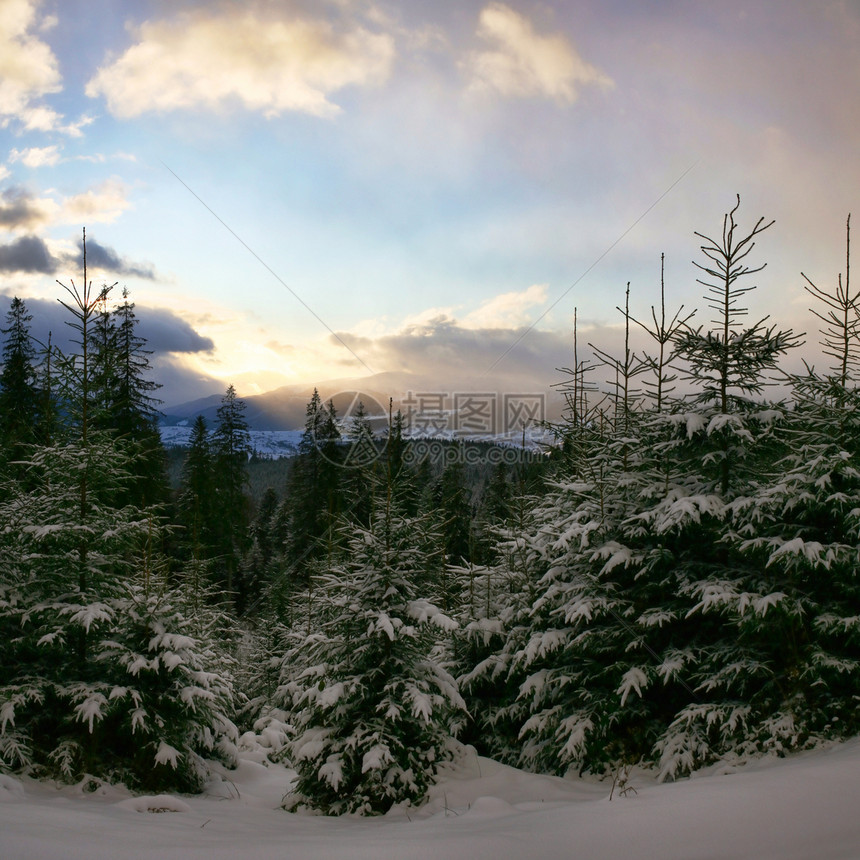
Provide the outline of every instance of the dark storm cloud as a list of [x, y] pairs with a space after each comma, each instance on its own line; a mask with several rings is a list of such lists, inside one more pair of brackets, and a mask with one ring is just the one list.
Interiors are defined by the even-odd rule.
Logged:
[[[135, 311], [139, 323], [137, 331], [146, 342], [145, 348], [153, 352], [149, 357], [151, 368], [150, 378], [161, 386], [155, 395], [167, 405], [190, 400], [209, 393], [220, 392], [223, 387], [221, 381], [185, 367], [182, 363], [182, 355], [211, 351], [214, 347], [212, 340], [199, 334], [190, 323], [168, 309], [136, 306]], [[46, 345], [50, 335], [52, 346], [66, 353], [75, 351], [78, 347], [72, 342], [78, 336], [66, 323], [70, 320], [69, 312], [55, 299], [26, 298], [25, 303], [32, 318], [31, 335], [42, 346]], [[4, 319], [13, 295], [3, 290], [0, 294], [0, 325]], [[57, 298], [68, 299], [67, 294], [58, 287]], [[120, 302], [121, 297], [115, 290], [111, 297]]]
[[34, 236], [24, 236], [8, 244], [0, 245], [0, 272], [10, 273], [14, 272], [40, 274], [54, 274], [57, 269], [57, 260], [50, 252], [42, 240]]
[[[152, 309], [136, 306], [135, 313], [139, 321], [138, 332], [147, 342], [146, 347], [156, 355], [169, 354], [188, 354], [211, 351], [214, 347], [212, 340], [197, 333], [192, 325], [168, 309]], [[26, 298], [25, 303], [32, 318], [31, 335], [43, 344], [47, 342], [48, 333], [52, 332], [52, 344], [66, 352], [71, 346], [71, 329], [65, 324], [69, 319], [69, 312], [57, 300], [34, 298]], [[4, 316], [12, 297], [9, 293], [0, 293], [0, 310]], [[57, 297], [66, 300], [68, 295], [58, 287]], [[110, 297], [120, 300], [120, 296], [114, 292]], [[134, 300], [131, 294], [128, 299]]]
[[156, 353], [195, 353], [211, 351], [215, 346], [211, 338], [202, 336], [186, 321], [167, 309], [135, 309], [140, 321], [139, 332], [147, 341], [148, 347]]
[[155, 393], [163, 404], [160, 408], [162, 413], [169, 414], [172, 406], [215, 394], [222, 394], [226, 385], [220, 380], [183, 366], [178, 358], [172, 353], [163, 353], [150, 357], [153, 370], [152, 378], [162, 387]]
[[[0, 272], [54, 275], [80, 271], [82, 254], [65, 254], [59, 257], [53, 255], [44, 240], [36, 236], [24, 236], [0, 246]], [[134, 262], [122, 257], [114, 250], [91, 239], [87, 243], [88, 276], [106, 280], [112, 277], [133, 277], [152, 280], [157, 276], [151, 264]]]
[[[103, 272], [105, 278], [126, 276], [152, 280], [156, 277], [154, 267], [147, 263], [135, 263], [126, 258], [122, 257], [113, 249], [103, 245], [90, 238], [87, 242], [87, 259], [88, 271]], [[79, 247], [82, 252], [82, 243], [79, 243]], [[73, 257], [68, 259], [73, 262]]]

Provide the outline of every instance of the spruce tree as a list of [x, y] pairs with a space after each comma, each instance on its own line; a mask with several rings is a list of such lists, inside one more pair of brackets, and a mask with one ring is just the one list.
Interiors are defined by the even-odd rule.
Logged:
[[318, 501], [319, 488], [320, 454], [316, 441], [322, 422], [322, 403], [318, 392], [315, 388], [313, 394], [307, 405], [305, 425], [298, 449], [298, 454], [293, 463], [289, 475], [281, 519], [289, 524], [286, 529], [285, 558], [287, 565], [301, 565], [304, 559], [318, 554], [318, 540], [324, 528], [321, 506]]
[[58, 386], [56, 378], [58, 359], [58, 353], [52, 344], [52, 333], [49, 332], [47, 344], [43, 345], [39, 352], [40, 365], [37, 372], [37, 379], [39, 402], [39, 421], [37, 433], [40, 442], [47, 444], [52, 444], [60, 432], [60, 417], [57, 393]]
[[405, 434], [404, 418], [400, 409], [391, 416], [392, 402], [389, 401], [389, 424], [386, 435], [385, 454], [385, 463], [389, 482], [397, 482], [405, 465], [405, 456], [408, 443]]
[[[669, 593], [659, 574], [671, 568], [660, 545], [638, 522], [643, 506], [659, 496], [649, 469], [655, 439], [635, 401], [635, 378], [645, 365], [632, 355], [626, 338], [624, 354], [618, 360], [603, 351], [597, 353], [613, 375], [608, 410], [583, 421], [589, 407], [581, 396], [575, 396], [563, 436], [570, 441], [567, 457], [543, 497], [536, 501], [526, 526], [506, 548], [522, 582], [501, 618], [507, 631], [500, 654], [486, 659], [468, 677], [469, 688], [485, 689], [494, 677], [504, 679], [505, 698], [492, 716], [502, 735], [519, 741], [499, 750], [509, 761], [527, 768], [562, 773], [572, 767], [597, 771], [646, 756], [672, 710], [673, 690], [665, 688], [650, 696], [646, 690], [661, 673], [662, 654], [671, 641], [662, 627], [674, 617], [665, 608], [657, 609]], [[578, 393], [586, 388], [584, 365], [575, 380]], [[629, 338], [630, 314], [625, 305], [625, 333]]]
[[146, 341], [138, 332], [138, 320], [135, 313], [135, 305], [129, 299], [129, 292], [125, 287], [122, 292], [122, 301], [112, 312], [114, 356], [114, 400], [112, 410], [112, 425], [115, 431], [130, 442], [135, 455], [135, 479], [129, 489], [129, 500], [143, 507], [165, 503], [169, 496], [166, 468], [166, 456], [158, 428], [158, 407], [161, 402], [153, 395], [161, 386], [151, 378], [152, 370], [149, 359], [152, 350], [146, 349]]
[[190, 560], [195, 570], [200, 574], [217, 552], [217, 525], [214, 464], [214, 457], [211, 440], [204, 417], [198, 414], [194, 422], [188, 448], [182, 468], [179, 492], [176, 506], [179, 524], [182, 530], [179, 541], [184, 557]]
[[15, 296], [11, 302], [5, 325], [0, 331], [4, 338], [0, 376], [0, 445], [2, 461], [8, 462], [17, 460], [26, 453], [28, 446], [36, 442], [41, 421], [41, 406], [35, 366], [36, 356], [29, 328], [32, 319], [23, 300]]
[[107, 300], [113, 287], [103, 286], [96, 299], [89, 328], [89, 358], [92, 369], [91, 382], [92, 401], [99, 407], [91, 415], [92, 426], [107, 430], [115, 430], [115, 419], [117, 395], [117, 355], [116, 330]]
[[149, 358], [153, 351], [146, 349], [146, 341], [138, 332], [139, 321], [135, 313], [135, 304], [129, 300], [129, 291], [125, 287], [122, 292], [122, 301], [112, 312], [116, 358], [116, 378], [117, 386], [115, 419], [118, 432], [123, 435], [137, 435], [149, 429], [158, 419], [158, 406], [162, 402], [152, 395], [162, 386], [150, 378], [152, 370]]
[[307, 406], [305, 426], [299, 446], [299, 451], [289, 475], [284, 502], [284, 518], [288, 521], [285, 551], [285, 561], [297, 586], [306, 586], [311, 563], [331, 556], [337, 536], [335, 532], [336, 519], [342, 509], [342, 489], [343, 471], [340, 466], [340, 432], [333, 404], [324, 405], [316, 388]]
[[347, 561], [330, 569], [321, 579], [330, 609], [328, 617], [300, 647], [308, 668], [296, 679], [291, 659], [284, 660], [287, 676], [283, 689], [290, 694], [298, 733], [292, 747], [292, 760], [299, 778], [286, 800], [287, 809], [309, 807], [333, 816], [354, 811], [363, 814], [385, 813], [395, 803], [419, 804], [435, 777], [436, 767], [451, 755], [449, 739], [462, 720], [464, 705], [453, 679], [433, 655], [439, 633], [456, 625], [421, 594], [418, 586], [427, 558], [420, 545], [425, 524], [384, 510], [376, 514], [368, 530], [349, 524]]
[[76, 335], [77, 351], [58, 359], [56, 376], [65, 426], [46, 444], [33, 446], [24, 462], [27, 481], [4, 480], [0, 493], [0, 517], [4, 543], [0, 569], [0, 765], [77, 781], [86, 773], [143, 787], [188, 789], [201, 786], [201, 754], [213, 754], [215, 744], [223, 740], [225, 755], [236, 732], [229, 720], [230, 681], [209, 669], [209, 644], [195, 642], [184, 616], [164, 602], [163, 561], [157, 552], [159, 523], [156, 513], [123, 502], [123, 493], [132, 474], [126, 441], [99, 425], [104, 405], [99, 402], [93, 333], [101, 295], [86, 278], [86, 255], [83, 285], [67, 287], [66, 306]]
[[644, 377], [643, 382], [646, 394], [656, 412], [660, 413], [669, 405], [670, 399], [675, 391], [679, 375], [674, 363], [676, 357], [675, 342], [679, 334], [688, 328], [688, 324], [697, 311], [684, 312], [684, 305], [680, 306], [669, 320], [667, 317], [665, 295], [665, 254], [661, 254], [660, 301], [660, 310], [659, 319], [655, 305], [651, 306], [651, 323], [644, 323], [632, 316], [629, 318], [647, 333], [656, 346], [657, 354], [644, 353], [642, 357]]
[[374, 497], [375, 479], [380, 453], [363, 403], [360, 400], [350, 420], [342, 464], [342, 484], [343, 508], [347, 516], [362, 527], [368, 527], [373, 516], [375, 501]]
[[[567, 743], [564, 727], [576, 728], [577, 702], [556, 701], [554, 715], [544, 720], [545, 704], [565, 686], [564, 650], [559, 648], [566, 637], [574, 638], [565, 619], [544, 611], [547, 592], [560, 592], [553, 580], [567, 577], [567, 557], [588, 546], [589, 529], [593, 529], [586, 505], [609, 484], [606, 472], [611, 460], [606, 449], [604, 401], [589, 376], [597, 366], [579, 356], [576, 313], [574, 315], [573, 366], [561, 370], [568, 377], [559, 385], [568, 403], [563, 424], [554, 428], [560, 444], [544, 488], [528, 496], [524, 480], [514, 498], [509, 519], [497, 529], [494, 551], [497, 563], [487, 565], [484, 599], [476, 604], [477, 612], [464, 627], [464, 636], [457, 645], [460, 656], [459, 680], [475, 723], [469, 726], [470, 736], [483, 752], [515, 766], [564, 772], [582, 751], [573, 748], [565, 757], [557, 754]], [[558, 741], [550, 745], [534, 741], [534, 735], [544, 732]], [[550, 698], [537, 698], [544, 690], [542, 678], [550, 680]], [[571, 537], [572, 530], [585, 527], [577, 540]], [[558, 724], [563, 716], [571, 717], [565, 727]], [[464, 664], [464, 655], [471, 655], [471, 665]], [[553, 678], [552, 665], [559, 664]]]
[[435, 507], [440, 519], [440, 530], [442, 534], [446, 560], [450, 563], [458, 563], [471, 557], [471, 502], [461, 458], [457, 455], [444, 469], [434, 490]]
[[216, 759], [235, 766], [238, 734], [232, 719], [234, 709], [233, 686], [223, 641], [224, 631], [230, 627], [230, 619], [217, 609], [193, 606], [185, 588], [167, 588], [162, 577], [144, 567], [139, 578], [127, 584], [117, 599], [112, 601], [113, 623], [98, 644], [98, 658], [105, 666], [108, 683], [88, 701], [89, 708], [84, 712], [97, 739], [100, 769], [136, 788], [152, 792], [169, 791], [197, 792], [203, 789], [210, 774], [206, 759]]
[[765, 752], [783, 753], [829, 738], [855, 734], [858, 727], [854, 695], [860, 674], [860, 642], [856, 620], [857, 507], [853, 500], [860, 491], [858, 420], [860, 413], [856, 373], [860, 356], [856, 312], [858, 296], [850, 292], [850, 257], [846, 258], [845, 282], [840, 275], [835, 290], [819, 289], [807, 278], [808, 291], [820, 304], [813, 312], [822, 323], [822, 351], [832, 362], [828, 373], [818, 374], [812, 368], [791, 378], [793, 409], [772, 410], [772, 424], [781, 444], [772, 446], [771, 457], [743, 493], [730, 502], [722, 542], [748, 570], [746, 577], [713, 582], [697, 590], [696, 614], [720, 616], [726, 626], [725, 638], [706, 651], [701, 685], [708, 694], [681, 713], [668, 732], [663, 747], [663, 771], [670, 774], [718, 757]]
[[658, 742], [663, 776], [675, 776], [723, 754], [753, 749], [766, 735], [779, 744], [777, 723], [771, 723], [775, 700], [770, 692], [779, 612], [769, 611], [778, 589], [755, 555], [744, 550], [746, 540], [755, 537], [756, 526], [738, 513], [745, 510], [787, 448], [783, 429], [787, 407], [763, 401], [768, 385], [778, 373], [778, 361], [801, 341], [791, 330], [780, 330], [765, 317], [748, 326], [742, 298], [754, 288], [746, 279], [764, 268], [746, 263], [759, 235], [772, 225], [760, 218], [750, 231], [740, 236], [735, 218], [739, 204], [724, 217], [722, 236], [715, 240], [699, 234], [708, 263], [699, 264], [711, 309], [716, 312], [715, 329], [690, 329], [677, 339], [678, 355], [687, 363], [689, 380], [699, 389], [692, 404], [665, 419], [677, 429], [666, 449], [668, 460], [684, 474], [684, 495], [655, 509], [648, 519], [674, 549], [675, 575], [685, 617], [696, 622], [695, 635], [688, 640], [683, 669], [685, 681], [694, 692]]
[[705, 297], [715, 314], [714, 328], [687, 328], [679, 333], [676, 343], [677, 355], [687, 365], [686, 378], [699, 390], [694, 401], [701, 407], [700, 420], [705, 422], [707, 441], [712, 450], [700, 462], [715, 465], [714, 485], [724, 497], [729, 494], [733, 479], [743, 480], [737, 471], [743, 468], [748, 449], [742, 415], [746, 411], [757, 408], [756, 400], [774, 380], [779, 360], [800, 343], [800, 338], [790, 330], [779, 330], [764, 317], [750, 326], [743, 322], [749, 311], [743, 305], [744, 296], [757, 287], [743, 280], [763, 270], [767, 264], [751, 267], [746, 260], [755, 248], [757, 237], [774, 224], [761, 217], [747, 234], [739, 235], [735, 216], [741, 204], [739, 195], [736, 205], [724, 218], [721, 237], [717, 239], [696, 233], [704, 242], [700, 249], [708, 262], [695, 264], [704, 275], [698, 282], [707, 288]]
[[[256, 515], [250, 526], [250, 545], [242, 564], [242, 581], [246, 597], [245, 612], [258, 612], [267, 597], [266, 591], [275, 578], [276, 552], [276, 518], [279, 505], [279, 499], [275, 489], [268, 487], [261, 498]], [[267, 595], [271, 600], [274, 595]]]
[[244, 416], [245, 404], [237, 395], [234, 387], [230, 384], [217, 411], [217, 421], [212, 439], [215, 499], [217, 523], [216, 542], [216, 574], [230, 595], [238, 590], [239, 605], [244, 605], [244, 586], [239, 587], [236, 577], [246, 545], [250, 510], [250, 502], [246, 493], [248, 460], [252, 450], [248, 426]]

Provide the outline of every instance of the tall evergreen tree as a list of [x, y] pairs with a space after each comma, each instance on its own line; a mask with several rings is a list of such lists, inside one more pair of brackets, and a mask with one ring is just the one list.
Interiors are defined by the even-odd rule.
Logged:
[[435, 491], [437, 510], [441, 519], [441, 531], [443, 536], [446, 559], [451, 563], [459, 563], [463, 560], [468, 560], [471, 554], [471, 509], [470, 492], [467, 486], [462, 460], [456, 456], [444, 469], [438, 481]]
[[688, 365], [688, 377], [699, 389], [692, 406], [666, 419], [677, 429], [666, 449], [666, 460], [683, 475], [683, 494], [655, 509], [650, 521], [662, 532], [664, 544], [673, 548], [676, 590], [682, 601], [676, 611], [696, 623], [695, 635], [688, 639], [681, 670], [686, 684], [695, 691], [657, 744], [665, 776], [683, 772], [731, 749], [739, 749], [759, 733], [775, 731], [773, 699], [754, 714], [749, 707], [768, 685], [776, 612], [765, 618], [774, 592], [757, 558], [741, 549], [744, 539], [753, 536], [752, 526], [737, 515], [785, 451], [785, 406], [762, 401], [767, 387], [778, 371], [778, 361], [800, 341], [791, 330], [778, 330], [766, 317], [751, 325], [745, 324], [744, 296], [756, 288], [745, 280], [765, 267], [746, 263], [759, 235], [772, 225], [760, 218], [749, 232], [740, 234], [735, 218], [739, 203], [724, 218], [721, 238], [713, 239], [699, 233], [707, 263], [700, 265], [711, 309], [716, 312], [715, 329], [690, 329], [677, 338], [677, 353]]
[[350, 420], [344, 455], [341, 459], [343, 470], [342, 484], [343, 506], [347, 516], [362, 527], [368, 527], [373, 516], [375, 499], [374, 494], [377, 482], [376, 475], [380, 453], [363, 403], [360, 400]]
[[36, 360], [35, 348], [31, 339], [29, 326], [32, 319], [23, 300], [15, 296], [12, 300], [6, 319], [6, 324], [0, 331], [4, 337], [0, 375], [0, 445], [2, 449], [0, 460], [13, 461], [23, 456], [29, 445], [37, 441], [40, 423], [41, 401], [37, 381], [35, 364]]
[[857, 295], [850, 292], [848, 260], [845, 275], [831, 292], [811, 285], [809, 291], [820, 303], [813, 313], [824, 323], [822, 349], [833, 362], [829, 374], [819, 375], [808, 367], [806, 373], [792, 377], [793, 409], [770, 409], [768, 415], [779, 444], [772, 443], [766, 461], [727, 506], [720, 553], [734, 563], [722, 576], [705, 578], [690, 591], [696, 600], [690, 614], [704, 620], [717, 617], [723, 629], [703, 651], [697, 673], [702, 697], [679, 713], [661, 744], [663, 773], [674, 774], [722, 756], [772, 751], [781, 753], [808, 745], [824, 737], [843, 737], [858, 731], [854, 692], [860, 676], [860, 653], [856, 609], [860, 594], [856, 579], [858, 521], [856, 499], [860, 490], [858, 419], [860, 412], [856, 374], [858, 363]]
[[[397, 481], [405, 465], [405, 456], [408, 443], [405, 437], [405, 427], [402, 412], [398, 409], [390, 418], [386, 436], [385, 455], [386, 470], [388, 477], [389, 483]], [[390, 413], [392, 405], [390, 401], [389, 408]]]
[[134, 480], [128, 490], [129, 500], [144, 507], [165, 503], [169, 496], [166, 466], [166, 456], [158, 427], [158, 406], [162, 402], [152, 395], [161, 386], [151, 378], [152, 369], [149, 360], [152, 351], [146, 349], [146, 341], [138, 332], [138, 320], [135, 313], [135, 305], [129, 299], [129, 291], [123, 288], [122, 301], [112, 312], [114, 359], [114, 398], [111, 417], [113, 429], [129, 442], [135, 457]]
[[92, 426], [102, 429], [115, 430], [117, 395], [117, 355], [116, 328], [109, 308], [108, 299], [113, 287], [104, 286], [96, 298], [89, 330], [89, 341], [88, 348], [90, 365], [92, 369], [91, 380], [92, 400], [97, 406], [92, 415]]
[[306, 408], [305, 426], [299, 446], [299, 454], [290, 473], [284, 504], [288, 511], [288, 531], [285, 560], [298, 583], [307, 584], [307, 565], [316, 560], [330, 557], [336, 539], [335, 522], [342, 507], [342, 470], [340, 466], [339, 442], [341, 437], [333, 404], [324, 405], [316, 388]]
[[[250, 527], [250, 545], [242, 564], [242, 580], [245, 597], [245, 612], [258, 612], [266, 596], [266, 589], [272, 584], [275, 574], [277, 515], [279, 504], [279, 499], [275, 489], [268, 487], [261, 498], [256, 515]], [[275, 600], [275, 596], [270, 594], [268, 599]]]
[[39, 392], [39, 417], [38, 434], [39, 440], [45, 444], [52, 444], [58, 436], [60, 429], [60, 414], [57, 393], [56, 375], [58, 360], [58, 354], [52, 343], [52, 332], [49, 332], [47, 344], [42, 346], [39, 352], [40, 365], [37, 372], [37, 381]]
[[757, 408], [752, 398], [761, 396], [773, 379], [780, 359], [801, 341], [791, 330], [779, 330], [764, 317], [752, 325], [743, 324], [748, 311], [743, 304], [744, 296], [756, 288], [743, 279], [762, 271], [766, 264], [750, 267], [746, 260], [756, 246], [756, 238], [774, 224], [761, 217], [749, 233], [740, 237], [735, 217], [740, 205], [739, 195], [736, 205], [724, 218], [721, 237], [716, 239], [697, 233], [704, 242], [700, 249], [708, 262], [695, 264], [706, 276], [698, 281], [708, 289], [705, 298], [716, 315], [713, 329], [689, 328], [679, 334], [676, 344], [677, 355], [688, 365], [687, 379], [700, 390], [695, 400], [703, 407], [702, 417], [709, 425], [707, 436], [712, 452], [702, 462], [712, 462], [717, 466], [716, 485], [723, 496], [729, 493], [733, 477], [743, 465], [747, 450], [741, 415], [747, 408]]
[[188, 448], [182, 468], [177, 507], [179, 523], [184, 531], [179, 543], [184, 549], [186, 557], [198, 563], [211, 559], [216, 553], [217, 527], [214, 464], [214, 457], [211, 440], [204, 417], [198, 414], [193, 425]]
[[200, 787], [199, 752], [212, 749], [215, 741], [236, 736], [229, 722], [229, 682], [204, 670], [187, 626], [175, 612], [150, 599], [159, 565], [152, 547], [158, 522], [149, 512], [121, 502], [123, 489], [130, 476], [128, 452], [122, 439], [99, 427], [92, 331], [99, 298], [84, 270], [84, 284], [67, 288], [71, 324], [78, 336], [78, 351], [60, 360], [58, 378], [66, 429], [48, 444], [34, 446], [25, 461], [28, 482], [5, 480], [0, 488], [0, 513], [5, 543], [0, 562], [0, 764], [77, 781], [86, 773], [152, 787]]
[[115, 416], [116, 428], [122, 435], [141, 436], [156, 423], [159, 415], [158, 408], [161, 402], [154, 394], [161, 386], [150, 378], [152, 370], [149, 358], [153, 351], [146, 349], [146, 341], [138, 332], [139, 321], [135, 313], [135, 304], [129, 300], [129, 291], [125, 287], [122, 292], [122, 302], [111, 312], [114, 332], [116, 391]]
[[[216, 504], [217, 528], [216, 541], [217, 548], [215, 569], [228, 593], [235, 593], [239, 584], [235, 579], [247, 544], [250, 509], [250, 501], [246, 493], [248, 460], [252, 451], [248, 426], [244, 416], [245, 404], [237, 395], [234, 387], [230, 384], [217, 411], [217, 423], [212, 437], [214, 461], [214, 484]], [[239, 593], [240, 603], [244, 601], [244, 593]]]
[[[520, 766], [562, 773], [572, 767], [600, 771], [616, 762], [647, 753], [661, 730], [660, 708], [672, 715], [671, 693], [662, 692], [657, 699], [644, 703], [640, 693], [649, 685], [643, 668], [663, 646], [659, 618], [652, 612], [661, 584], [653, 563], [661, 558], [646, 532], [636, 526], [636, 518], [655, 491], [646, 467], [653, 442], [633, 405], [633, 379], [641, 366], [626, 348], [620, 360], [600, 354], [615, 376], [608, 413], [597, 414], [598, 422], [587, 418], [589, 408], [582, 397], [575, 398], [563, 436], [570, 441], [567, 455], [545, 494], [536, 500], [524, 524], [498, 550], [517, 582], [500, 619], [506, 629], [500, 653], [487, 657], [464, 679], [471, 693], [487, 699], [489, 723], [498, 735], [493, 752]], [[585, 367], [579, 368], [577, 391], [586, 390]], [[623, 312], [628, 333], [630, 320], [626, 308]], [[493, 686], [502, 693], [493, 703]]]

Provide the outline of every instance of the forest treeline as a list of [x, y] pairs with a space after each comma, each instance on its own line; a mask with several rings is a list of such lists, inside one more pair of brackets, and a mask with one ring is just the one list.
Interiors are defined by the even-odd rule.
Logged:
[[[489, 469], [477, 494], [456, 456], [442, 470], [409, 454], [413, 442], [397, 413], [380, 439], [360, 409], [346, 425], [316, 393], [308, 404], [303, 439], [285, 482], [252, 501], [246, 488], [250, 441], [241, 399], [228, 387], [212, 428], [197, 418], [176, 491], [170, 489], [158, 430], [156, 388], [128, 294], [113, 305], [108, 287], [67, 286], [62, 296], [76, 339], [70, 355], [31, 340], [26, 303], [14, 298], [5, 322], [0, 391], [0, 767], [75, 781], [87, 773], [148, 789], [198, 790], [206, 779], [206, 759], [234, 760], [242, 731], [254, 731], [298, 773], [284, 806], [370, 813], [421, 800], [438, 764], [455, 754], [454, 737], [514, 766], [550, 773], [612, 772], [638, 762], [656, 766], [662, 778], [676, 778], [711, 762], [790, 751], [858, 733], [856, 695], [860, 678], [860, 492], [857, 371], [860, 364], [860, 291], [851, 292], [848, 251], [843, 274], [829, 288], [805, 279], [828, 369], [788, 373], [780, 363], [802, 340], [768, 318], [751, 322], [743, 302], [764, 265], [756, 260], [756, 242], [773, 224], [761, 219], [745, 231], [738, 226], [739, 199], [714, 237], [701, 233], [698, 268], [711, 323], [699, 325], [691, 312], [666, 310], [663, 292], [645, 321], [620, 308], [626, 337], [619, 355], [594, 347], [561, 371], [567, 410], [549, 455]], [[630, 348], [632, 329], [647, 331], [652, 347], [643, 353]]]

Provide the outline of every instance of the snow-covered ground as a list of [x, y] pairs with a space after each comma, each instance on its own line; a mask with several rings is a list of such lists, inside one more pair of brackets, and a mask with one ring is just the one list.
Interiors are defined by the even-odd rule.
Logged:
[[727, 767], [672, 784], [658, 784], [644, 772], [631, 775], [635, 791], [609, 800], [610, 783], [526, 774], [467, 752], [462, 762], [443, 776], [426, 805], [416, 810], [394, 810], [382, 818], [328, 818], [285, 813], [278, 807], [293, 773], [278, 765], [265, 766], [256, 755], [243, 760], [236, 771], [219, 771], [204, 796], [136, 798], [120, 787], [60, 787], [0, 775], [0, 857], [6, 860], [123, 860], [127, 858], [172, 858], [218, 860], [237, 857], [372, 860], [406, 860], [464, 858], [471, 860], [539, 860], [543, 858], [728, 860], [732, 858], [822, 860], [860, 858], [860, 823], [855, 792], [860, 769], [860, 739], [782, 760], [758, 761], [727, 773]]

